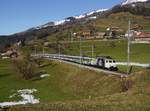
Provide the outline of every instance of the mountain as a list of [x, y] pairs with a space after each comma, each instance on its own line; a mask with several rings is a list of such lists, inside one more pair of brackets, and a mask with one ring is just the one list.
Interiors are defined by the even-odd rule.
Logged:
[[24, 40], [28, 41], [39, 38], [43, 38], [53, 34], [63, 32], [72, 28], [73, 27], [77, 27], [90, 22], [95, 21], [99, 19], [106, 18], [112, 14], [123, 12], [128, 12], [135, 15], [148, 16], [150, 16], [150, 0], [128, 0], [124, 2], [115, 6], [110, 9], [101, 9], [87, 13], [76, 16], [68, 17], [63, 20], [52, 22], [50, 22], [40, 26], [34, 27], [30, 29], [23, 32], [18, 33], [8, 36], [0, 36], [0, 47], [2, 47], [6, 45], [15, 43], [19, 41], [20, 40]]
[[113, 11], [111, 13], [125, 12], [129, 12], [133, 14], [138, 15], [150, 16], [150, 0], [128, 0], [126, 1], [121, 4], [114, 6], [111, 11]]
[[103, 15], [103, 12], [107, 11], [107, 9], [101, 9], [87, 13], [77, 16], [68, 17], [63, 20], [52, 22], [50, 22], [40, 26], [34, 27], [23, 32], [18, 33], [8, 36], [0, 36], [0, 48], [6, 45], [13, 44], [21, 40], [25, 40], [28, 41], [38, 38], [42, 38], [55, 33], [61, 32], [70, 28], [74, 25], [76, 25], [84, 23], [90, 20], [92, 20], [96, 19], [98, 15]]
[[100, 9], [98, 10], [87, 13], [76, 16], [68, 17], [63, 20], [52, 22], [50, 22], [40, 26], [32, 28], [33, 29], [40, 29], [52, 26], [56, 26], [65, 24], [65, 23], [78, 21], [83, 19], [90, 20], [95, 19], [98, 17], [93, 14], [96, 14], [101, 13], [106, 11], [109, 9]]
[[132, 4], [132, 3], [143, 2], [147, 2], [149, 0], [127, 0], [121, 4], [123, 5]]

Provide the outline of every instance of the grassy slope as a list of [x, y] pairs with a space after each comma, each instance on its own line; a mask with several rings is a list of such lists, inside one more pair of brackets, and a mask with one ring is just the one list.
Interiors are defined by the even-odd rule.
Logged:
[[[13, 67], [9, 60], [5, 61], [4, 60], [0, 60], [0, 95], [0, 102], [7, 101], [11, 101], [8, 97], [17, 91], [17, 90], [22, 89], [31, 88], [35, 88], [39, 91], [35, 94], [38, 99], [39, 97], [41, 102], [60, 101], [79, 100], [88, 98], [90, 96], [95, 97], [99, 95], [99, 94], [104, 95], [120, 92], [120, 80], [116, 77], [108, 77], [103, 74], [98, 73], [86, 70], [80, 70], [76, 67], [70, 65], [59, 63], [56, 62], [49, 66], [39, 69], [45, 71], [51, 76], [43, 79], [32, 80], [26, 81], [28, 80], [23, 80], [13, 69]], [[106, 87], [108, 83], [113, 83], [111, 82], [115, 80], [117, 81], [110, 85], [110, 87]], [[13, 100], [17, 100], [19, 98], [13, 98]], [[106, 84], [101, 84], [104, 83]]]
[[[150, 85], [149, 87], [150, 80], [149, 76], [150, 70], [146, 70], [148, 71], [136, 73], [128, 78], [131, 82], [132, 80], [132, 86], [127, 92], [108, 94], [110, 95], [101, 95], [101, 93], [95, 98], [88, 99], [80, 101], [53, 102], [45, 104], [31, 105], [14, 107], [10, 108], [10, 110], [8, 111], [27, 111], [25, 110], [32, 111], [56, 111], [54, 110], [61, 111], [117, 111], [149, 111], [150, 109]], [[105, 89], [105, 87], [108, 89], [113, 85], [108, 82], [110, 81], [105, 82], [102, 82], [101, 80], [101, 84], [107, 84], [107, 86], [106, 86], [102, 88]], [[115, 81], [111, 81], [114, 85]]]
[[[55, 111], [53, 110], [63, 111], [61, 110], [68, 111], [85, 110], [89, 111], [92, 110], [97, 111], [101, 110], [108, 111], [114, 111], [118, 110], [123, 111], [126, 109], [126, 111], [132, 111], [134, 110], [139, 111], [144, 110], [142, 111], [150, 110], [150, 88], [149, 86], [150, 80], [149, 76], [150, 70], [145, 70], [145, 72], [140, 72], [130, 76], [129, 80], [132, 81], [132, 86], [128, 92], [123, 93], [121, 88], [122, 80], [118, 77], [114, 76], [110, 76], [82, 69], [82, 70], [76, 67], [62, 63], [54, 62], [49, 66], [40, 69], [46, 71], [49, 75], [50, 73], [50, 77], [44, 79], [33, 81], [30, 80], [28, 81], [21, 79], [12, 68], [13, 67], [9, 60], [1, 60], [0, 63], [0, 94], [1, 94], [0, 98], [0, 102], [7, 101], [11, 101], [7, 97], [12, 94], [18, 89], [31, 88], [35, 88], [39, 91], [34, 95], [38, 98], [40, 98], [41, 104], [37, 105], [32, 105], [13, 107], [8, 111], [45, 111], [50, 110]], [[14, 98], [15, 101], [19, 98]]]
[[[89, 46], [81, 49], [84, 51], [91, 51], [92, 49], [92, 45], [94, 45], [94, 56], [109, 56], [113, 58], [118, 62], [123, 62], [127, 61], [127, 41], [125, 40], [119, 40], [111, 41], [113, 40], [103, 41], [91, 41], [93, 40], [85, 41], [83, 40], [81, 44], [81, 46]], [[147, 63], [148, 65], [150, 62], [150, 44], [132, 44], [131, 47], [131, 62]], [[62, 43], [61, 46], [60, 52], [61, 54], [74, 55], [80, 55], [80, 42], [75, 42], [71, 43]], [[59, 53], [58, 50], [57, 48], [57, 50], [52, 47], [50, 48], [45, 48], [45, 52], [50, 53]], [[133, 71], [132, 72], [143, 70], [143, 68], [139, 67], [133, 67]], [[119, 66], [120, 71], [126, 72], [127, 68], [122, 66]], [[92, 53], [90, 52], [86, 53], [84, 53], [84, 56], [92, 56]], [[37, 54], [38, 53], [42, 53], [42, 49], [38, 48]], [[26, 49], [29, 50], [29, 49], [30, 48]], [[33, 51], [34, 53], [34, 50]]]
[[[126, 61], [127, 59], [127, 42], [124, 40], [120, 40], [116, 41], [90, 41], [82, 42], [82, 46], [89, 46], [89, 49], [88, 47], [84, 48], [81, 49], [84, 51], [91, 51], [92, 48], [91, 47], [92, 45], [96, 46], [94, 48], [94, 56], [110, 56], [116, 60], [117, 61]], [[132, 44], [131, 47], [131, 61], [133, 62], [150, 63], [150, 58], [149, 60], [150, 54], [150, 44]], [[80, 55], [80, 44], [79, 42], [77, 43], [62, 44], [61, 54], [76, 55]], [[50, 50], [49, 53], [58, 53], [58, 52], [54, 50]], [[90, 53], [84, 53], [85, 56], [89, 56], [93, 55], [89, 52]], [[48, 49], [50, 49], [49, 47]]]
[[124, 12], [121, 13], [111, 14], [109, 17], [101, 19], [97, 19], [94, 24], [100, 29], [104, 31], [106, 30], [106, 27], [111, 26], [117, 26], [125, 30], [126, 31], [128, 27], [128, 21], [130, 17], [132, 24], [132, 25], [135, 24], [141, 24], [145, 30], [150, 29], [150, 26], [148, 25], [150, 21], [149, 22], [149, 17], [141, 16], [133, 15], [129, 13], [122, 13]]

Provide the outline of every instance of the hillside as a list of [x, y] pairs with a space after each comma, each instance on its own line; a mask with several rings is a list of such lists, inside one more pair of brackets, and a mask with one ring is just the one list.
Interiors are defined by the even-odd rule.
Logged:
[[40, 98], [41, 104], [33, 105], [22, 106], [18, 106], [7, 108], [4, 110], [15, 111], [48, 111], [46, 110], [53, 111], [55, 110], [60, 111], [76, 111], [74, 110], [92, 111], [90, 110], [99, 111], [101, 108], [105, 111], [117, 111], [115, 110], [124, 111], [131, 111], [135, 110], [138, 111], [142, 111], [140, 110], [146, 111], [150, 110], [150, 97], [149, 82], [150, 84], [149, 73], [150, 72], [148, 69], [143, 72], [133, 73], [127, 80], [129, 83], [129, 89], [127, 92], [123, 92], [123, 85], [126, 80], [115, 76], [107, 75], [100, 73], [92, 72], [88, 70], [80, 69], [77, 67], [61, 63], [54, 62], [52, 65], [44, 67], [41, 69], [47, 72], [50, 76], [46, 78], [34, 80], [23, 80], [13, 71], [11, 62], [3, 60], [4, 61], [0, 61], [0, 79], [1, 87], [0, 85], [1, 90], [0, 91], [1, 95], [0, 97], [0, 101], [9, 101], [8, 97], [16, 90], [27, 88], [35, 88], [39, 91], [34, 95], [38, 98]]
[[[86, 46], [86, 47], [81, 49], [84, 51], [90, 51], [92, 50], [92, 46], [94, 46], [94, 57], [101, 56], [109, 56], [115, 59], [116, 61], [121, 62], [126, 61], [127, 59], [127, 41], [125, 40], [114, 40], [100, 41], [94, 40], [96, 41], [91, 40], [85, 41], [83, 40], [81, 44], [82, 47]], [[79, 41], [75, 41], [71, 43], [59, 42], [55, 42], [51, 43], [51, 41], [48, 46], [44, 47], [44, 49], [45, 53], [58, 54], [58, 53], [62, 54], [71, 55], [80, 55], [80, 43]], [[150, 58], [149, 60], [150, 52], [150, 45], [148, 44], [132, 44], [131, 47], [131, 62], [146, 63], [150, 63]], [[43, 53], [43, 47], [42, 43], [38, 42], [38, 45], [35, 47], [34, 47], [35, 45], [34, 44], [20, 48], [22, 49], [20, 50], [29, 51], [33, 53], [35, 52], [35, 48], [37, 53]], [[92, 52], [87, 52], [89, 53], [84, 53], [83, 56], [87, 56], [91, 57], [92, 56]], [[139, 58], [140, 56], [140, 60]]]
[[[52, 37], [52, 39], [56, 38], [54, 39], [64, 39], [68, 40], [69, 38], [70, 31], [75, 32], [85, 31], [90, 30], [100, 31], [105, 32], [107, 27], [111, 27], [110, 26], [114, 27], [118, 27], [122, 29], [123, 29], [124, 34], [127, 30], [128, 26], [128, 21], [130, 17], [132, 25], [133, 26], [135, 24], [139, 24], [143, 26], [144, 29], [142, 30], [149, 30], [150, 28], [150, 24], [149, 26], [150, 20], [150, 16], [144, 16], [134, 15], [130, 13], [126, 12], [122, 12], [118, 13], [115, 13], [111, 14], [107, 17], [103, 18], [98, 18], [92, 21], [89, 21], [83, 24], [73, 25], [68, 29], [70, 30], [64, 30], [64, 31], [49, 35], [47, 36], [50, 40]], [[44, 36], [43, 38], [45, 38]]]
[[[36, 98], [39, 98], [41, 103], [45, 103], [61, 101], [62, 101], [83, 100], [89, 98], [89, 96], [93, 96], [91, 97], [94, 98], [98, 96], [99, 94], [104, 95], [108, 95], [117, 93], [122, 91], [121, 90], [120, 81], [119, 77], [110, 76], [106, 76], [105, 74], [91, 71], [72, 66], [72, 65], [65, 64], [58, 62], [53, 62], [49, 65], [41, 68], [39, 70], [43, 71], [48, 74], [49, 74], [49, 77], [43, 78], [37, 77], [30, 80], [25, 80], [15, 71], [11, 60], [0, 60], [0, 85], [1, 83], [0, 90], [1, 88], [0, 93], [1, 94], [0, 98], [0, 102], [13, 101], [11, 100], [16, 101], [19, 99], [18, 97], [8, 98], [18, 90], [23, 89], [38, 89], [37, 93], [34, 94]], [[114, 80], [117, 82], [112, 83], [111, 86], [107, 86], [108, 83], [114, 81]]]
[[[89, 30], [93, 29], [97, 31], [103, 31], [105, 32], [107, 27], [112, 26], [114, 26], [122, 28], [124, 30], [124, 34], [126, 32], [128, 25], [128, 18], [131, 18], [132, 25], [137, 24], [141, 24], [139, 25], [143, 26], [144, 30], [149, 30], [150, 28], [150, 24], [149, 26], [150, 21], [150, 17], [148, 16], [143, 16], [135, 15], [125, 12], [126, 13], [122, 12], [120, 13], [116, 13], [112, 14], [107, 17], [103, 18], [98, 18], [94, 20], [90, 21], [85, 22], [87, 23], [78, 24], [74, 24], [66, 25], [65, 27], [61, 26], [59, 27], [59, 31], [56, 27], [51, 29], [52, 28], [38, 30], [36, 31], [32, 31], [32, 30], [26, 33], [27, 35], [22, 34], [17, 35], [17, 34], [10, 36], [4, 36], [0, 37], [0, 47], [2, 47], [6, 46], [10, 44], [12, 44], [21, 40], [26, 40], [27, 42], [33, 40], [34, 35], [37, 39], [38, 40], [55, 42], [58, 41], [66, 40], [64, 41], [70, 40], [70, 33], [71, 31], [74, 32]], [[32, 35], [31, 37], [29, 36]], [[2, 51], [2, 48], [1, 49]]]

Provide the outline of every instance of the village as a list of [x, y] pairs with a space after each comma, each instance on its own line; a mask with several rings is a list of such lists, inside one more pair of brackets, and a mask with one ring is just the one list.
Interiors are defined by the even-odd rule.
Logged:
[[[84, 40], [90, 40], [95, 39], [100, 40], [107, 39], [105, 40], [114, 39], [126, 39], [128, 36], [128, 32], [119, 27], [115, 26], [111, 26], [113, 27], [107, 27], [105, 32], [95, 32], [91, 30], [86, 31], [78, 32], [73, 33], [74, 37], [73, 35], [74, 39], [78, 39], [82, 38]], [[141, 41], [150, 42], [150, 32], [148, 29], [147, 31], [143, 30], [143, 27], [142, 26], [138, 24], [134, 24], [132, 28], [131, 27], [132, 37], [131, 39], [134, 41], [139, 41], [139, 42]]]
[[[78, 41], [83, 40], [81, 41], [92, 40], [107, 40], [105, 41], [114, 40], [126, 40], [128, 37], [128, 31], [126, 31], [119, 27], [115, 26], [110, 26], [112, 27], [107, 27], [105, 32], [94, 31], [92, 30], [88, 30], [77, 32], [72, 32], [71, 35], [70, 39], [71, 43], [73, 41]], [[143, 26], [142, 26], [138, 24], [134, 24], [132, 28], [131, 26], [130, 38], [131, 36], [130, 40], [133, 42], [131, 43], [150, 43], [150, 31], [148, 30], [143, 30]], [[19, 53], [16, 48], [22, 44], [22, 41], [18, 41], [17, 43], [10, 47], [7, 47], [4, 52], [0, 54], [0, 58], [3, 59], [14, 58], [18, 57]], [[46, 41], [44, 44], [46, 46], [50, 43]]]

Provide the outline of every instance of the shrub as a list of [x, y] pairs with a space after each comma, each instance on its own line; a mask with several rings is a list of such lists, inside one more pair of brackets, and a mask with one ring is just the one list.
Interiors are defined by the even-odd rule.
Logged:
[[21, 74], [22, 77], [27, 80], [32, 78], [32, 76], [33, 78], [35, 73], [36, 75], [37, 68], [36, 70], [36, 65], [33, 59], [31, 59], [33, 58], [28, 55], [25, 56], [21, 58], [16, 59], [13, 61], [15, 69], [16, 69], [19, 74]]

